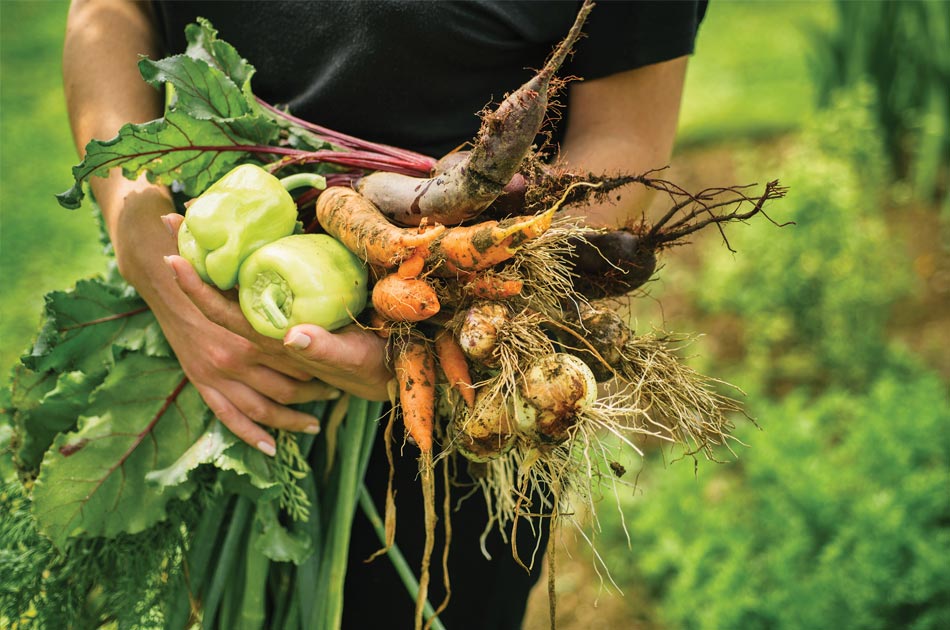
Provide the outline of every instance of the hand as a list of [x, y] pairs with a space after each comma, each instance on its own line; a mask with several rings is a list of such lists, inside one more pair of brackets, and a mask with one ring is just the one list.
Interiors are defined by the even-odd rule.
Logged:
[[186, 375], [218, 418], [238, 437], [267, 454], [275, 454], [275, 439], [260, 425], [297, 431], [319, 431], [319, 421], [311, 415], [289, 408], [288, 404], [330, 398], [340, 395], [338, 390], [318, 381], [288, 360], [279, 358], [242, 337], [216, 324], [203, 315], [180, 289], [162, 261], [163, 257], [176, 251], [175, 239], [166, 230], [159, 218], [171, 211], [172, 205], [167, 191], [144, 180], [129, 181], [117, 173], [109, 179], [95, 182], [96, 190], [116, 252], [116, 259], [123, 276], [135, 287], [150, 306]]
[[[174, 271], [179, 287], [205, 317], [219, 326], [239, 336], [264, 352], [273, 363], [286, 373], [295, 370], [356, 395], [371, 400], [388, 400], [388, 383], [393, 378], [386, 361], [386, 342], [373, 333], [353, 324], [332, 333], [316, 325], [305, 324], [292, 327], [282, 341], [265, 337], [253, 330], [241, 311], [239, 304], [203, 282], [188, 262], [177, 256], [169, 256], [166, 260]], [[170, 230], [176, 233], [183, 219], [177, 215], [167, 215], [164, 219]]]

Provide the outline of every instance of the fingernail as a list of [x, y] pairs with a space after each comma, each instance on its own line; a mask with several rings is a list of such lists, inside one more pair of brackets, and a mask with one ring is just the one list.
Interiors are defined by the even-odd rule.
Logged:
[[162, 215], [160, 218], [168, 231], [170, 235], [175, 235], [175, 231], [172, 224], [170, 219], [170, 215]]
[[316, 423], [307, 425], [308, 426], [304, 427], [303, 432], [309, 434], [314, 435], [319, 433], [321, 429], [320, 424]]
[[273, 458], [276, 454], [276, 449], [274, 445], [266, 441], [260, 441], [257, 445], [258, 449], [265, 454]]
[[340, 390], [332, 390], [328, 393], [327, 398], [328, 400], [332, 400], [339, 399], [342, 395], [342, 391]]
[[300, 332], [296, 332], [291, 335], [285, 343], [285, 345], [298, 350], [306, 349], [311, 344], [311, 338], [305, 334]]
[[163, 259], [165, 263], [172, 271], [173, 277], [177, 279], [177, 273], [175, 270], [171, 256], [164, 256]]

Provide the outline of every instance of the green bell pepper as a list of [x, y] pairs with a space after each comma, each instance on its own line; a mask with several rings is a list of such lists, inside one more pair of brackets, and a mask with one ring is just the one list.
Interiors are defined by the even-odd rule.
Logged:
[[326, 186], [325, 179], [319, 175], [303, 173], [279, 179], [258, 166], [247, 164], [234, 168], [188, 204], [184, 222], [178, 234], [179, 253], [190, 262], [205, 282], [212, 283], [224, 291], [236, 285], [240, 264], [255, 250], [268, 243], [294, 233], [297, 221], [297, 207], [288, 190], [304, 185], [322, 189]]
[[288, 329], [297, 324], [311, 323], [333, 331], [352, 321], [366, 306], [368, 291], [368, 271], [364, 263], [333, 237], [323, 234], [298, 234], [285, 237], [264, 246], [252, 253], [242, 264], [239, 275], [239, 301], [242, 311], [255, 330], [268, 337], [282, 339]]

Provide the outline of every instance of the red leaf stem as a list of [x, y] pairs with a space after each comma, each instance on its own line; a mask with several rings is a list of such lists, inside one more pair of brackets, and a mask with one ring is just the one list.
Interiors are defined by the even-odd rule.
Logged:
[[[141, 432], [137, 434], [128, 448], [106, 471], [97, 482], [87, 496], [92, 496], [119, 467], [125, 463], [135, 450], [152, 431], [163, 415], [175, 401], [188, 383], [188, 378], [184, 377], [164, 401], [162, 406]], [[73, 449], [64, 452], [61, 448], [60, 453], [65, 457], [72, 455], [86, 445], [88, 441], [77, 444]]]
[[426, 155], [389, 145], [368, 141], [318, 125], [297, 117], [258, 98], [258, 103], [267, 110], [297, 125], [322, 137], [330, 142], [345, 148], [368, 151], [397, 158], [418, 172], [427, 174], [434, 167], [436, 160]]
[[133, 316], [150, 310], [148, 306], [144, 306], [129, 311], [102, 317], [88, 321], [63, 327], [58, 329], [60, 333], [95, 325]]

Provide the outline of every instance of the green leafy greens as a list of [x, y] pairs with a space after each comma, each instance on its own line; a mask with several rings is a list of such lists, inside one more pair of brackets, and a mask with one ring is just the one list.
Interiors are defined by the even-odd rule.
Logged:
[[[277, 432], [278, 456], [271, 459], [243, 442], [217, 421], [189, 382], [147, 304], [113, 271], [108, 277], [80, 281], [73, 289], [47, 295], [44, 321], [35, 341], [14, 370], [0, 410], [0, 472], [3, 476], [0, 492], [0, 556], [5, 574], [0, 589], [0, 626], [29, 627], [95, 627], [144, 628], [183, 627], [200, 621], [204, 628], [259, 625], [266, 611], [288, 628], [302, 627], [319, 614], [303, 585], [324, 594], [338, 613], [343, 589], [327, 581], [339, 578], [345, 568], [347, 535], [381, 405], [350, 400], [342, 437], [334, 447], [314, 437]], [[338, 163], [360, 167], [358, 151], [336, 147], [276, 107], [262, 106], [250, 89], [254, 68], [203, 19], [186, 27], [187, 53], [155, 61], [142, 58], [138, 66], [145, 81], [167, 92], [163, 118], [122, 127], [115, 139], [89, 142], [84, 160], [73, 169], [74, 185], [56, 197], [65, 208], [82, 204], [84, 182], [118, 167], [129, 179], [144, 175], [193, 197], [238, 163], [280, 159], [334, 163], [333, 155], [349, 154]], [[350, 463], [343, 475], [338, 464], [329, 476], [312, 474], [333, 461]], [[319, 417], [330, 410], [324, 402], [302, 407]], [[334, 499], [321, 507], [321, 494]]]

